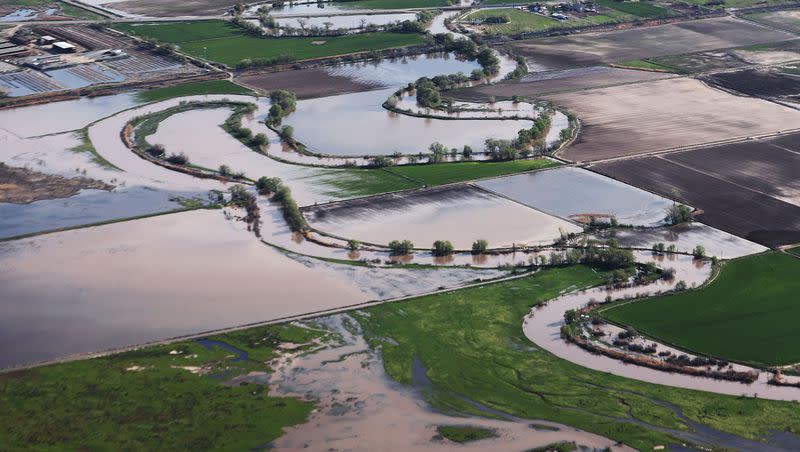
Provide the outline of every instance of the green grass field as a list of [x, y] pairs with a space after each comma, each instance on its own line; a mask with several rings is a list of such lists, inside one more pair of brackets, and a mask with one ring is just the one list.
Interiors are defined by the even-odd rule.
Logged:
[[[283, 427], [304, 422], [314, 405], [295, 399], [269, 396], [268, 387], [254, 384], [232, 387], [221, 384], [228, 378], [251, 371], [269, 371], [263, 362], [274, 356], [277, 341], [305, 342], [317, 335], [296, 326], [278, 326], [252, 329], [215, 338], [249, 353], [249, 360], [238, 362], [232, 361], [231, 352], [215, 346], [209, 350], [193, 341], [153, 347], [111, 356], [43, 367], [0, 375], [0, 449], [7, 450], [249, 450], [259, 447], [280, 436]], [[209, 374], [201, 375], [179, 367], [209, 367]], [[227, 372], [222, 380], [211, 375]], [[174, 349], [180, 354], [170, 354]]]
[[138, 92], [136, 95], [138, 101], [146, 103], [158, 101], [176, 97], [195, 95], [212, 94], [238, 94], [249, 95], [255, 93], [251, 90], [226, 80], [213, 80], [202, 82], [185, 84]]
[[628, 21], [636, 18], [636, 16], [623, 12], [607, 8], [602, 10], [602, 14], [587, 16], [582, 18], [572, 17], [568, 20], [562, 22], [536, 14], [512, 8], [500, 8], [502, 9], [480, 10], [469, 14], [461, 20], [481, 19], [492, 16], [505, 15], [509, 17], [510, 21], [503, 24], [496, 24], [482, 25], [481, 29], [490, 34], [516, 34], [520, 33], [572, 28], [584, 26]]
[[733, 260], [725, 265], [718, 279], [702, 290], [634, 302], [609, 309], [602, 314], [616, 323], [632, 326], [643, 333], [694, 351], [736, 361], [754, 363], [767, 366], [800, 362], [800, 350], [797, 346], [800, 336], [797, 320], [800, 316], [800, 278], [800, 260], [780, 253], [769, 253]]
[[461, 162], [427, 165], [422, 165], [391, 167], [386, 171], [417, 181], [421, 184], [432, 186], [464, 181], [498, 176], [533, 170], [559, 166], [558, 162], [547, 159], [527, 159], [501, 162]]
[[381, 346], [385, 369], [392, 378], [404, 384], [412, 384], [412, 364], [416, 358], [425, 366], [432, 385], [428, 398], [437, 409], [483, 415], [472, 402], [528, 419], [544, 419], [561, 422], [615, 439], [640, 450], [652, 450], [655, 445], [676, 443], [667, 434], [636, 424], [614, 420], [634, 418], [659, 427], [686, 429], [681, 420], [660, 402], [668, 402], [677, 406], [690, 418], [716, 428], [745, 437], [758, 438], [774, 430], [800, 431], [800, 421], [796, 404], [719, 395], [643, 383], [590, 370], [555, 357], [529, 342], [522, 332], [521, 323], [531, 306], [558, 295], [561, 291], [600, 284], [603, 276], [582, 265], [568, 268], [542, 271], [530, 277], [378, 306], [367, 310], [365, 315], [356, 315], [373, 347]]
[[193, 56], [219, 62], [232, 67], [244, 59], [273, 58], [281, 56], [290, 56], [300, 60], [378, 50], [421, 44], [424, 42], [422, 35], [394, 33], [369, 33], [330, 37], [306, 37], [262, 38], [249, 35], [224, 21], [207, 21], [186, 23], [174, 22], [162, 23], [126, 24], [114, 25], [118, 30], [132, 34], [178, 45], [181, 51]]
[[442, 425], [437, 427], [437, 433], [448, 440], [458, 443], [466, 443], [499, 436], [492, 430], [480, 427], [466, 426], [456, 426]]
[[325, 194], [341, 198], [374, 195], [384, 193], [473, 180], [557, 166], [559, 162], [543, 159], [533, 159], [502, 162], [461, 162], [391, 167], [383, 169], [331, 169], [323, 170], [314, 176], [319, 184], [329, 187]]

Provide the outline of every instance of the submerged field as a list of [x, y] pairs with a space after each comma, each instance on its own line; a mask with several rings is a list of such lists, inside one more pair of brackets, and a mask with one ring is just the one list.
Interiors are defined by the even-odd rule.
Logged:
[[767, 253], [728, 262], [723, 268], [721, 275], [705, 289], [629, 303], [606, 310], [603, 315], [616, 323], [631, 326], [643, 333], [693, 351], [732, 360], [765, 366], [780, 365], [800, 362], [800, 351], [796, 346], [800, 336], [796, 321], [800, 313], [800, 301], [796, 295], [800, 290], [800, 260], [783, 254]]
[[238, 28], [223, 21], [187, 22], [185, 23], [176, 22], [160, 23], [122, 24], [114, 25], [119, 31], [178, 45], [182, 51], [196, 57], [210, 60], [233, 66], [246, 59], [274, 58], [288, 56], [299, 60], [422, 44], [423, 40], [420, 34], [385, 33], [369, 33], [329, 37], [302, 37], [262, 38], [249, 35]]

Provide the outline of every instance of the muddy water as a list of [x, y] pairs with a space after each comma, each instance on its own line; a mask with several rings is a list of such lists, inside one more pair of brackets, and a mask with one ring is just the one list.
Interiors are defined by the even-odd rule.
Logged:
[[457, 249], [470, 249], [473, 242], [478, 239], [487, 239], [491, 247], [507, 247], [525, 244], [530, 245], [551, 243], [560, 236], [560, 231], [571, 232], [580, 232], [581, 228], [573, 224], [467, 185], [419, 191], [408, 194], [386, 195], [378, 198], [362, 199], [313, 208], [306, 212], [307, 219], [314, 228], [340, 237], [357, 239], [363, 242], [386, 245], [393, 240], [411, 240], [417, 247], [427, 248], [436, 240], [450, 240]]
[[305, 424], [286, 429], [286, 434], [270, 445], [280, 449], [341, 450], [374, 450], [390, 448], [394, 450], [452, 450], [457, 444], [444, 440], [433, 441], [437, 425], [469, 425], [497, 430], [499, 437], [456, 446], [460, 449], [483, 450], [498, 448], [505, 450], [522, 450], [561, 441], [571, 441], [597, 450], [614, 446], [611, 440], [566, 426], [545, 421], [534, 421], [552, 427], [554, 431], [536, 430], [530, 427], [531, 420], [504, 421], [473, 417], [453, 417], [434, 411], [425, 403], [418, 390], [393, 382], [385, 373], [379, 352], [370, 349], [362, 337], [358, 325], [348, 316], [341, 315], [321, 319], [319, 326], [341, 336], [341, 342], [325, 345], [311, 353], [301, 355], [288, 353], [272, 363], [275, 371], [269, 380], [273, 393], [286, 396], [310, 397], [318, 401], [318, 407]]
[[[221, 165], [227, 165], [235, 172], [243, 172], [250, 178], [255, 180], [262, 176], [279, 177], [292, 188], [294, 197], [299, 204], [304, 205], [330, 201], [336, 198], [327, 194], [330, 190], [320, 183], [319, 178], [324, 178], [326, 170], [282, 163], [266, 156], [259, 154], [232, 137], [220, 127], [232, 112], [227, 107], [207, 110], [194, 110], [174, 115], [161, 123], [156, 133], [148, 138], [148, 142], [162, 144], [171, 153], [183, 152], [188, 156], [191, 163], [207, 168], [216, 169]], [[247, 121], [244, 125], [251, 128], [255, 133], [267, 133], [274, 137], [273, 133], [262, 124]], [[275, 139], [270, 142], [269, 151], [281, 155], [281, 144]], [[191, 134], [186, 134], [186, 124], [191, 124], [196, 131]]]
[[693, 223], [678, 226], [638, 230], [620, 230], [598, 234], [592, 237], [604, 240], [611, 238], [617, 239], [622, 247], [639, 247], [648, 248], [655, 244], [662, 243], [666, 246], [675, 245], [677, 251], [690, 253], [698, 245], [704, 246], [707, 255], [727, 259], [731, 259], [761, 252], [766, 251], [766, 247], [746, 240], [725, 232], [700, 223]]
[[710, 275], [711, 269], [709, 264], [704, 261], [695, 261], [689, 256], [656, 257], [647, 252], [637, 252], [636, 257], [638, 262], [653, 262], [664, 268], [674, 268], [677, 276], [671, 281], [660, 281], [651, 286], [620, 289], [609, 291], [602, 287], [570, 293], [533, 308], [523, 323], [523, 331], [527, 338], [540, 347], [559, 357], [588, 368], [638, 380], [669, 386], [686, 388], [731, 395], [756, 395], [760, 398], [782, 400], [800, 400], [800, 389], [787, 387], [775, 387], [767, 384], [768, 374], [763, 371], [756, 382], [750, 385], [707, 378], [670, 373], [622, 362], [608, 357], [592, 354], [577, 346], [564, 341], [560, 335], [560, 328], [564, 324], [563, 315], [567, 310], [581, 308], [591, 301], [602, 301], [609, 295], [616, 299], [639, 296], [671, 290], [678, 281], [685, 281], [690, 287], [702, 284]]
[[[292, 232], [286, 224], [279, 206], [262, 199], [259, 203], [262, 219], [262, 240], [266, 243], [271, 244], [296, 253], [322, 258], [375, 261], [379, 263], [396, 262], [445, 266], [470, 266], [484, 268], [495, 268], [502, 265], [527, 265], [531, 262], [538, 263], [538, 253], [519, 252], [494, 255], [472, 255], [468, 252], [455, 254], [444, 258], [433, 256], [430, 251], [418, 251], [411, 255], [395, 257], [389, 255], [388, 251], [363, 248], [358, 251], [350, 251], [345, 248], [348, 243], [344, 240], [338, 240], [328, 237], [322, 237], [317, 234], [312, 234], [315, 238], [325, 242], [340, 245], [336, 248], [322, 245], [304, 239], [302, 235]], [[544, 255], [549, 254], [550, 250], [543, 250]], [[476, 279], [482, 275], [475, 275]]]
[[379, 269], [324, 263], [309, 259], [292, 259], [257, 240], [240, 222], [227, 219], [222, 210], [181, 213], [0, 243], [0, 340], [13, 346], [0, 350], [0, 367], [51, 359], [72, 354], [96, 351], [205, 331], [351, 305], [372, 300], [410, 295], [435, 290], [441, 286], [456, 287], [479, 278], [493, 278], [503, 274], [497, 271], [447, 270], [442, 273], [432, 270]]
[[76, 100], [64, 101], [11, 109], [0, 110], [0, 129], [4, 129], [20, 137], [28, 137], [74, 130], [79, 129], [94, 121], [135, 105], [138, 103], [134, 94], [127, 93], [93, 98], [84, 97]]
[[100, 180], [116, 187], [113, 191], [85, 190], [70, 198], [37, 201], [29, 204], [14, 204], [0, 203], [0, 237], [7, 237], [87, 224], [157, 212], [169, 211], [181, 207], [179, 203], [169, 200], [176, 197], [192, 198], [197, 196], [206, 200], [206, 193], [160, 190], [147, 186], [147, 181], [116, 169], [105, 167], [93, 161], [93, 156], [87, 152], [75, 152], [70, 149], [82, 144], [77, 134], [67, 133], [35, 138], [19, 138], [7, 131], [0, 130], [0, 160], [12, 166], [23, 167], [50, 174], [56, 174], [69, 178], [79, 176]]
[[294, 127], [296, 138], [316, 153], [346, 156], [377, 155], [389, 155], [395, 152], [410, 153], [426, 152], [431, 143], [439, 142], [450, 148], [468, 145], [477, 150], [483, 150], [485, 139], [492, 138], [513, 139], [519, 130], [530, 127], [530, 121], [514, 120], [477, 120], [468, 122], [428, 119], [401, 115], [387, 111], [381, 105], [396, 89], [387, 89], [302, 101], [298, 102], [297, 111], [285, 118], [284, 123]]
[[600, 175], [578, 168], [567, 167], [483, 181], [476, 183], [481, 187], [558, 216], [565, 218], [588, 214], [616, 216], [620, 223], [647, 226], [662, 224], [666, 208], [672, 204], [670, 200]]

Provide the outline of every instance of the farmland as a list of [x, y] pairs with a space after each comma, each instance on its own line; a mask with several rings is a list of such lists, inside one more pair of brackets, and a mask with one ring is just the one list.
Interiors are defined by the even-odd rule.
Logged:
[[137, 95], [138, 99], [143, 102], [153, 102], [175, 97], [211, 94], [252, 94], [252, 91], [248, 89], [226, 80], [215, 80], [211, 81], [185, 84], [139, 92]]
[[756, 24], [732, 18], [715, 18], [657, 26], [599, 33], [592, 33], [519, 41], [511, 44], [514, 53], [533, 59], [536, 64], [552, 70], [586, 66], [660, 56], [695, 52], [794, 39], [794, 35], [781, 31], [765, 28]]
[[796, 134], [759, 141], [750, 141], [652, 157], [603, 163], [592, 166], [595, 170], [628, 183], [668, 196], [677, 190], [682, 201], [703, 210], [697, 218], [710, 225], [768, 246], [797, 243], [800, 239], [800, 208], [798, 204], [800, 189], [797, 184], [796, 175], [800, 168], [796, 151]]
[[736, 361], [752, 363], [763, 366], [784, 365], [800, 361], [800, 351], [794, 345], [800, 338], [795, 320], [800, 313], [800, 303], [796, 295], [800, 289], [800, 280], [796, 277], [800, 271], [800, 260], [778, 253], [769, 253], [738, 259], [725, 264], [720, 276], [707, 287], [700, 290], [628, 303], [603, 311], [604, 316], [617, 323], [634, 327], [637, 331], [689, 350]]
[[763, 13], [755, 13], [746, 15], [747, 18], [764, 24], [788, 30], [794, 32], [800, 32], [800, 12], [788, 10], [790, 11], [778, 11]]
[[583, 26], [622, 22], [634, 19], [637, 16], [614, 9], [604, 8], [600, 14], [571, 17], [565, 21], [559, 21], [539, 14], [512, 8], [503, 8], [499, 9], [485, 9], [476, 11], [467, 15], [459, 20], [463, 22], [478, 19], [484, 19], [490, 17], [505, 16], [510, 20], [506, 23], [498, 24], [483, 24], [478, 27], [482, 32], [495, 35], [500, 34], [513, 34], [580, 27]]
[[389, 168], [388, 171], [418, 182], [427, 186], [432, 186], [451, 183], [492, 177], [557, 166], [559, 164], [553, 160], [539, 159], [528, 159], [503, 162], [462, 162], [437, 165], [425, 165], [405, 166]]
[[261, 38], [246, 34], [237, 28], [222, 21], [210, 21], [206, 22], [147, 24], [118, 24], [117, 29], [142, 37], [152, 38], [162, 42], [177, 44], [181, 50], [193, 56], [219, 62], [232, 67], [246, 59], [274, 58], [288, 56], [299, 60], [422, 44], [422, 36], [414, 34], [388, 33], [369, 33], [321, 38], [313, 37]]
[[654, 72], [631, 70], [600, 66], [568, 69], [543, 73], [529, 73], [518, 80], [506, 81], [495, 84], [451, 91], [451, 95], [456, 98], [479, 101], [485, 101], [492, 97], [499, 99], [508, 99], [515, 95], [534, 98], [540, 95], [570, 91], [574, 91], [655, 80], [671, 77], [673, 75]]
[[642, 83], [543, 96], [543, 98], [567, 109], [582, 119], [583, 130], [576, 143], [563, 151], [559, 156], [574, 161], [591, 161], [617, 157], [635, 155], [681, 147], [794, 129], [800, 119], [800, 111], [757, 99], [735, 96], [708, 87], [699, 81], [685, 78], [673, 78]]

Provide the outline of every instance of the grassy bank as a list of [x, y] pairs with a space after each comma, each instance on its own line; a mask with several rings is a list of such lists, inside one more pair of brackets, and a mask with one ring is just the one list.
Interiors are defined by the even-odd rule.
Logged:
[[115, 29], [146, 38], [152, 38], [164, 43], [172, 43], [178, 45], [182, 51], [193, 56], [219, 62], [232, 67], [246, 59], [266, 59], [287, 56], [300, 60], [400, 47], [424, 43], [422, 35], [416, 34], [388, 33], [368, 33], [329, 37], [299, 37], [265, 38], [253, 36], [224, 21], [203, 21], [187, 23], [175, 22], [160, 23], [116, 24]]
[[800, 422], [795, 404], [725, 396], [648, 384], [589, 370], [560, 359], [540, 350], [526, 339], [521, 330], [521, 323], [531, 306], [553, 297], [565, 289], [600, 284], [602, 276], [583, 266], [561, 269], [545, 270], [532, 277], [375, 307], [359, 318], [372, 346], [381, 346], [386, 370], [392, 378], [406, 384], [412, 384], [412, 364], [417, 357], [427, 369], [427, 374], [434, 387], [429, 400], [436, 408], [483, 415], [468, 400], [521, 417], [562, 422], [618, 440], [641, 450], [651, 450], [654, 446], [677, 442], [664, 433], [617, 419], [634, 418], [657, 426], [679, 429], [687, 428], [672, 411], [657, 402], [662, 400], [679, 406], [687, 417], [716, 428], [750, 438], [766, 435], [772, 430], [800, 430]]
[[800, 300], [797, 295], [800, 291], [800, 260], [780, 253], [769, 253], [734, 260], [725, 265], [719, 277], [705, 289], [625, 304], [605, 311], [603, 315], [615, 322], [632, 326], [639, 331], [691, 350], [731, 360], [767, 365], [780, 365], [800, 362], [800, 350], [796, 345], [800, 339], [800, 331], [797, 327], [797, 320], [800, 316]]
[[251, 371], [269, 371], [264, 362], [274, 356], [277, 345], [282, 341], [307, 342], [314, 333], [294, 326], [256, 328], [215, 338], [248, 353], [249, 358], [238, 362], [232, 352], [215, 346], [209, 349], [194, 341], [152, 347], [111, 356], [55, 365], [0, 375], [0, 437], [4, 450], [250, 450], [281, 436], [283, 427], [304, 422], [314, 405], [294, 399], [269, 396], [267, 387], [257, 384], [225, 387], [224, 381]]
[[139, 92], [136, 95], [138, 101], [145, 103], [159, 101], [177, 97], [197, 95], [216, 94], [233, 94], [251, 95], [255, 93], [251, 90], [226, 80], [212, 80], [202, 82], [185, 84]]

